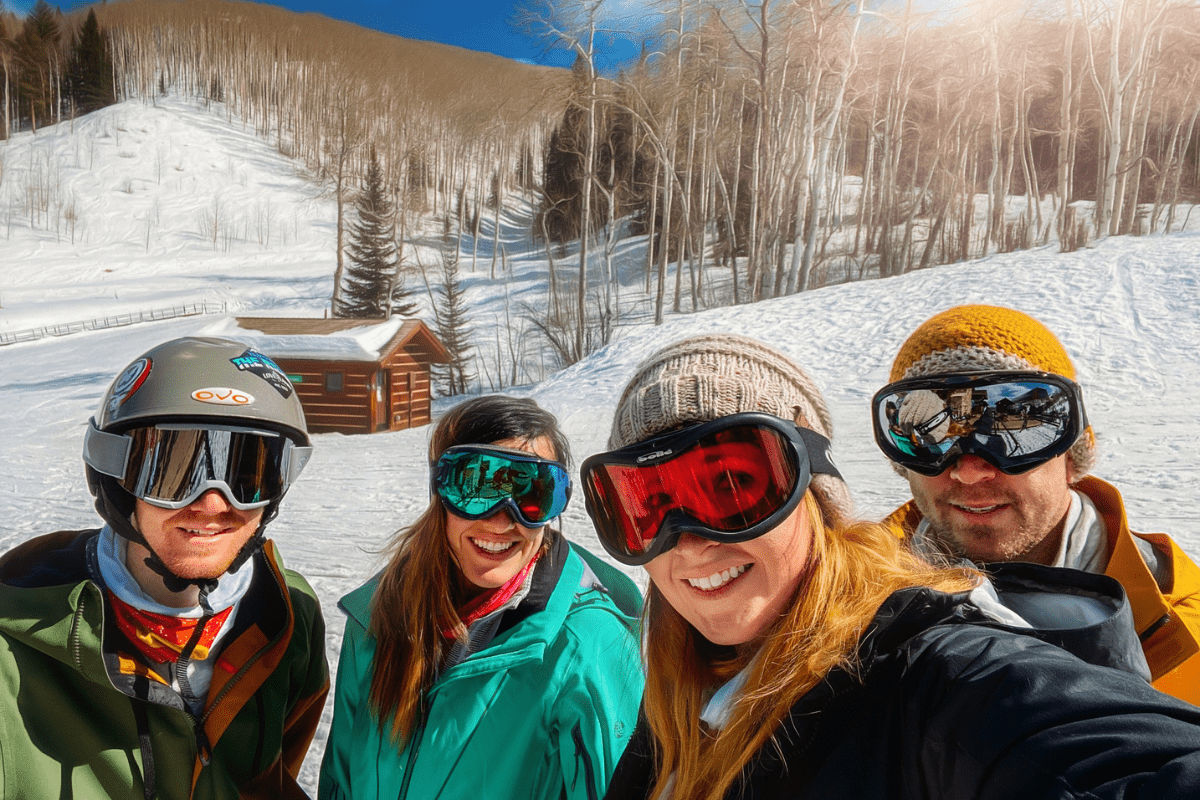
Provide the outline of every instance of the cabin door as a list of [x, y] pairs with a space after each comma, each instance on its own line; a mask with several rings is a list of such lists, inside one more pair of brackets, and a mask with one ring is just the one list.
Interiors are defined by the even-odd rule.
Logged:
[[391, 408], [390, 373], [386, 370], [378, 370], [371, 380], [371, 427], [372, 431], [388, 430], [390, 426]]

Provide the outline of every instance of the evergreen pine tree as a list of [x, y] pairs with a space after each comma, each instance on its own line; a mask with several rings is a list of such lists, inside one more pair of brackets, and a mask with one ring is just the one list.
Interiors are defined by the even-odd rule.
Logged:
[[94, 10], [90, 10], [75, 42], [68, 72], [70, 95], [79, 114], [94, 111], [116, 102], [113, 80], [113, 64], [108, 44], [100, 29]]
[[393, 234], [394, 221], [392, 204], [383, 187], [383, 176], [376, 153], [372, 146], [365, 185], [355, 204], [357, 219], [349, 228], [346, 252], [348, 259], [340, 305], [334, 309], [335, 315], [345, 317], [384, 318], [393, 314], [409, 315], [416, 309], [398, 271], [399, 261]]
[[57, 12], [44, 0], [38, 0], [26, 17], [21, 32], [13, 44], [18, 70], [17, 75], [19, 112], [35, 132], [40, 125], [53, 123], [55, 72], [57, 67], [54, 56], [61, 35]]
[[476, 376], [471, 368], [471, 334], [462, 287], [459, 278], [457, 250], [453, 249], [451, 254], [443, 259], [443, 281], [436, 293], [436, 333], [451, 356], [450, 363], [432, 365], [433, 377], [438, 383], [444, 395], [453, 396], [466, 393]]
[[[540, 236], [544, 232], [551, 242], [564, 243], [581, 237], [581, 213], [584, 189], [587, 179], [585, 156], [587, 141], [587, 111], [583, 99], [588, 94], [586, 64], [582, 57], [577, 57], [572, 70], [574, 90], [572, 98], [563, 113], [562, 119], [552, 132], [543, 155], [542, 194], [533, 229]], [[593, 191], [591, 227], [593, 233], [598, 230], [607, 213], [607, 202], [603, 193]], [[596, 136], [601, 135], [606, 124], [603, 112], [596, 115]]]

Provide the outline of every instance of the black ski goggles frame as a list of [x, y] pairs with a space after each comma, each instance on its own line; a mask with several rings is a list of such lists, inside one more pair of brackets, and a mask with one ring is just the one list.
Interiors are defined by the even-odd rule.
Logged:
[[773, 529], [796, 509], [814, 474], [840, 475], [829, 456], [830, 441], [816, 432], [769, 414], [748, 411], [668, 432], [614, 451], [593, 455], [583, 462], [580, 472], [586, 507], [603, 548], [616, 560], [627, 565], [643, 565], [675, 546], [682, 534], [691, 533], [712, 541], [734, 543], [757, 538]]
[[[1030, 470], [1069, 450], [1088, 425], [1080, 388], [1074, 381], [1058, 374], [1036, 371], [986, 371], [944, 374], [906, 379], [889, 384], [876, 393], [871, 402], [873, 433], [878, 446], [891, 461], [925, 476], [938, 476], [966, 453], [982, 458], [1006, 474], [1020, 474]], [[904, 419], [905, 401], [926, 403], [920, 414]], [[936, 409], [931, 396], [941, 403]]]

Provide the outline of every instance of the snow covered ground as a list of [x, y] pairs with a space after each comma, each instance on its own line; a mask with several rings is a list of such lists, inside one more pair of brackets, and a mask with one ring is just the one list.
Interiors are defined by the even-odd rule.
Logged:
[[[0, 551], [42, 532], [96, 525], [80, 457], [83, 428], [112, 377], [141, 351], [174, 336], [226, 329], [232, 315], [321, 316], [328, 304], [333, 266], [333, 201], [296, 173], [296, 166], [236, 122], [179, 99], [160, 100], [155, 107], [127, 102], [77, 121], [0, 143], [0, 333], [195, 302], [226, 303], [227, 312], [0, 346]], [[1186, 232], [1165, 237], [1113, 239], [1069, 255], [1047, 247], [886, 279], [831, 287], [788, 298], [670, 318], [664, 325], [629, 328], [612, 344], [575, 366], [521, 390], [558, 415], [571, 440], [576, 461], [604, 447], [614, 403], [639, 361], [668, 342], [700, 332], [739, 332], [773, 344], [807, 368], [824, 391], [835, 418], [835, 454], [864, 516], [878, 518], [906, 498], [906, 485], [891, 470], [871, 438], [868, 405], [902, 340], [929, 315], [956, 304], [987, 301], [1034, 314], [1058, 334], [1075, 361], [1101, 452], [1095, 472], [1122, 489], [1136, 529], [1171, 533], [1192, 554], [1200, 558], [1200, 525], [1187, 505], [1200, 497], [1200, 233]], [[335, 601], [379, 568], [379, 550], [396, 529], [414, 519], [427, 502], [425, 453], [427, 428], [368, 436], [317, 435], [315, 456], [270, 529], [288, 563], [311, 580], [327, 612], [330, 666], [336, 665], [342, 626]], [[484, 269], [463, 275], [476, 325], [483, 332], [503, 318], [504, 288], [487, 281]], [[506, 244], [515, 268], [508, 292], [534, 297], [548, 267], [534, 249], [513, 237]], [[567, 536], [599, 551], [579, 497], [564, 515]], [[305, 785], [314, 789], [329, 710], [304, 770]], [[626, 296], [638, 301], [635, 277]], [[625, 568], [644, 586], [643, 571]]]

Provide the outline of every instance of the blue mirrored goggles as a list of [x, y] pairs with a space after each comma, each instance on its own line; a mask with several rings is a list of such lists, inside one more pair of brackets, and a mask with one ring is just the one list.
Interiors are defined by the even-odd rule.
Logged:
[[538, 528], [562, 514], [570, 500], [572, 488], [569, 472], [563, 464], [520, 451], [480, 445], [462, 445], [448, 448], [434, 463], [431, 478], [432, 490], [450, 512], [467, 519], [486, 518], [506, 509], [520, 525], [530, 528]]
[[995, 371], [945, 374], [902, 380], [888, 385], [876, 393], [872, 401], [873, 430], [877, 444], [892, 461], [926, 476], [939, 475], [964, 453], [979, 456], [1006, 474], [1024, 473], [1067, 451], [1088, 426], [1080, 389], [1072, 380], [1056, 374], [1034, 371]]
[[85, 435], [84, 460], [93, 469], [117, 479], [118, 484], [135, 497], [157, 507], [174, 510], [187, 507], [213, 488], [220, 491], [232, 506], [240, 510], [258, 509], [280, 499], [298, 476], [311, 455], [312, 447], [297, 445], [288, 437], [272, 431], [231, 426], [184, 424], [160, 424], [136, 428], [117, 434], [98, 430], [93, 422]]

